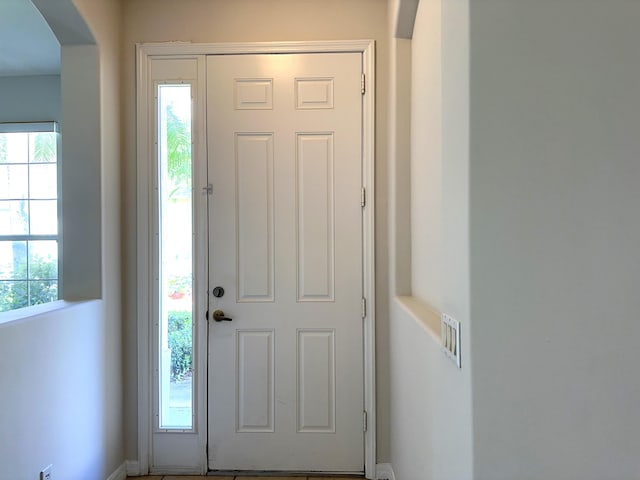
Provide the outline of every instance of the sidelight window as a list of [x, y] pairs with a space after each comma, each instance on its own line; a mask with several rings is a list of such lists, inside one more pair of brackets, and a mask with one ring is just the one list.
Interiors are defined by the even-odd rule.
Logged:
[[159, 273], [158, 277], [159, 317], [159, 429], [191, 429], [193, 425], [193, 234], [192, 169], [192, 118], [191, 85], [187, 84], [158, 84], [157, 149]]

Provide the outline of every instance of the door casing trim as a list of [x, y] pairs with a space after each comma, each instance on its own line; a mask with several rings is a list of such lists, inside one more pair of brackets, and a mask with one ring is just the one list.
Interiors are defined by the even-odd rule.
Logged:
[[[363, 290], [367, 306], [363, 324], [364, 358], [364, 407], [367, 414], [367, 428], [365, 434], [365, 476], [371, 479], [376, 478], [376, 451], [375, 298], [375, 42], [371, 39], [342, 41], [228, 43], [197, 44], [185, 42], [155, 43], [136, 44], [136, 101], [137, 117], [136, 121], [137, 207], [137, 301], [138, 421], [138, 461], [140, 473], [147, 474], [150, 469], [152, 425], [152, 366], [151, 351], [152, 325], [151, 318], [152, 306], [151, 283], [147, 274], [151, 271], [153, 259], [151, 231], [149, 227], [151, 218], [150, 211], [153, 190], [151, 184], [151, 153], [149, 149], [148, 136], [151, 126], [146, 114], [148, 107], [148, 65], [151, 58], [223, 54], [300, 53], [328, 53], [353, 52], [362, 53], [363, 63], [362, 68], [367, 83], [363, 96], [362, 169], [362, 185], [366, 190], [366, 205], [363, 210]], [[206, 387], [206, 375], [198, 375], [198, 391], [203, 392]], [[206, 458], [201, 473], [206, 473]]]

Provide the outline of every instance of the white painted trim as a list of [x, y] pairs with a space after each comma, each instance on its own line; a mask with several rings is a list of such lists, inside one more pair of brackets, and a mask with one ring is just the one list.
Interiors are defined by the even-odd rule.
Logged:
[[109, 480], [125, 480], [127, 476], [127, 471], [126, 462], [124, 462], [106, 479]]
[[149, 156], [148, 147], [149, 141], [148, 94], [147, 88], [148, 74], [148, 57], [138, 45], [136, 49], [137, 60], [136, 91], [137, 131], [136, 135], [137, 149], [137, 276], [137, 291], [138, 385], [138, 475], [148, 474], [151, 450], [151, 419], [152, 405], [151, 401], [152, 379], [149, 336], [150, 328], [151, 297], [151, 286], [149, 281], [151, 277], [151, 251], [149, 237], [151, 231], [149, 209], [149, 200], [152, 186], [148, 160]]
[[127, 476], [137, 476], [141, 475], [139, 464], [140, 463], [136, 460], [128, 460], [125, 462], [126, 468], [126, 472]]
[[363, 325], [364, 341], [364, 396], [368, 427], [365, 436], [365, 474], [367, 478], [373, 478], [375, 474], [376, 459], [376, 437], [377, 426], [375, 351], [375, 315], [376, 311], [375, 284], [375, 124], [375, 46], [373, 41], [369, 41], [362, 51], [363, 55], [363, 70], [367, 84], [363, 98], [363, 185], [366, 190], [366, 206], [363, 213], [363, 240], [364, 244], [363, 259], [363, 289], [367, 304], [367, 310]]
[[[197, 406], [197, 423], [196, 427], [198, 434], [202, 439], [200, 471], [195, 474], [206, 474], [208, 467], [207, 451], [208, 423], [207, 385], [208, 379], [208, 331], [209, 325], [205, 315], [209, 307], [208, 303], [209, 299], [207, 292], [194, 293], [194, 298], [201, 300], [200, 305], [195, 307], [194, 313], [196, 320], [194, 327], [197, 343], [194, 347], [196, 356], [196, 370], [194, 400]], [[201, 161], [196, 166], [195, 177], [204, 183], [193, 185], [197, 192], [202, 192], [208, 185], [206, 105], [206, 60], [205, 56], [198, 56], [198, 82], [202, 80], [202, 84], [198, 83], [196, 91], [196, 97], [193, 115], [194, 152], [201, 156]], [[196, 282], [200, 281], [202, 285], [208, 285], [208, 196], [201, 194], [194, 196], [194, 208], [201, 214], [195, 216], [193, 226], [198, 244], [193, 244], [194, 252], [202, 252], [203, 258], [195, 264], [194, 272]]]
[[383, 463], [381, 464], [377, 464], [376, 469], [376, 480], [395, 480], [395, 476], [392, 467], [391, 463]]
[[[163, 467], [151, 468], [148, 475], [173, 476], [193, 476], [199, 479], [200, 477], [207, 474], [204, 472], [199, 468], [180, 467], [164, 466]], [[215, 480], [215, 477], [212, 478]]]
[[366, 79], [366, 92], [363, 98], [363, 184], [367, 192], [367, 204], [363, 214], [363, 236], [364, 246], [363, 257], [364, 279], [363, 290], [367, 303], [367, 314], [363, 324], [364, 342], [364, 400], [368, 418], [368, 428], [365, 434], [365, 476], [374, 480], [376, 473], [375, 320], [375, 48], [373, 39], [345, 41], [195, 44], [182, 42], [137, 44], [136, 48], [137, 56], [137, 186], [138, 222], [137, 226], [138, 298], [138, 434], [139, 474], [145, 474], [149, 472], [152, 427], [150, 415], [152, 411], [151, 396], [151, 382], [152, 378], [149, 334], [150, 330], [151, 294], [149, 279], [152, 273], [150, 234], [149, 195], [152, 189], [148, 158], [149, 128], [147, 88], [149, 57], [155, 56], [230, 54], [359, 52], [363, 55], [363, 69]]
[[286, 53], [323, 53], [366, 52], [369, 48], [373, 49], [374, 40], [351, 40], [349, 41], [321, 41], [299, 42], [265, 42], [243, 43], [224, 43], [196, 44], [188, 42], [153, 43], [143, 43], [137, 45], [138, 51], [145, 56], [197, 55], [232, 54]]

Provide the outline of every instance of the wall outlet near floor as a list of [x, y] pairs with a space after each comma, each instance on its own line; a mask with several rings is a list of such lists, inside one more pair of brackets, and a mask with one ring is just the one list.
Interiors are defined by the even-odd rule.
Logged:
[[40, 472], [40, 475], [39, 480], [53, 480], [53, 478], [52, 465], [50, 465], [46, 467]]
[[443, 350], [448, 357], [456, 364], [458, 368], [461, 368], [460, 345], [460, 323], [448, 315], [443, 313], [441, 315], [441, 339], [443, 347]]

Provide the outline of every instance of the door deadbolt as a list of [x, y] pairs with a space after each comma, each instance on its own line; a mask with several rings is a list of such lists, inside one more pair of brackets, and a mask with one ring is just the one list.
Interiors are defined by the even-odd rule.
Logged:
[[224, 294], [224, 290], [222, 287], [218, 286], [214, 288], [212, 292], [214, 297], [219, 298], [223, 296]]

